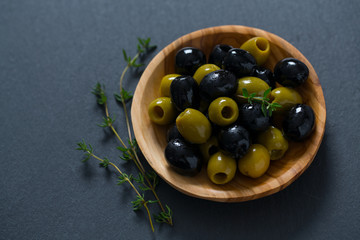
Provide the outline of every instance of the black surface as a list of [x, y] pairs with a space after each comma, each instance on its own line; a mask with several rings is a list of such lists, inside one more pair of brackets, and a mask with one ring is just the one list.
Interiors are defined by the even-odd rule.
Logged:
[[[359, 154], [360, 127], [358, 121], [360, 115], [359, 46], [360, 31], [358, 14], [360, 10], [360, 1], [235, 1], [145, 1], [85, 0], [63, 1], [58, 0], [20, 1], [2, 0], [0, 4], [0, 102], [1, 118], [0, 137], [0, 239], [266, 239], [354, 239], [360, 235]], [[327, 108], [327, 119], [325, 136], [315, 160], [304, 174], [285, 190], [265, 198], [248, 202], [231, 204], [210, 202], [185, 196], [162, 181], [158, 190], [161, 199], [173, 208], [175, 227], [155, 225], [155, 233], [151, 232], [144, 212], [134, 213], [131, 209], [132, 192], [126, 187], [116, 185], [116, 178], [112, 170], [99, 169], [96, 161], [92, 160], [85, 164], [81, 163], [82, 154], [74, 149], [82, 138], [93, 145], [96, 153], [114, 159], [118, 156], [116, 138], [96, 125], [101, 122], [103, 112], [96, 104], [91, 89], [98, 80], [106, 85], [110, 95], [118, 89], [118, 80], [124, 65], [122, 49], [126, 49], [131, 56], [135, 53], [136, 37], [151, 37], [158, 48], [154, 54], [180, 36], [201, 28], [229, 24], [246, 25], [263, 29], [281, 36], [299, 49], [314, 66], [323, 87]], [[110, 98], [110, 108], [120, 122], [123, 118], [120, 107]], [[126, 88], [134, 91], [138, 77], [131, 73], [127, 77]], [[126, 136], [124, 125], [117, 125], [122, 136]], [[127, 165], [121, 165], [129, 172], [133, 169]]]

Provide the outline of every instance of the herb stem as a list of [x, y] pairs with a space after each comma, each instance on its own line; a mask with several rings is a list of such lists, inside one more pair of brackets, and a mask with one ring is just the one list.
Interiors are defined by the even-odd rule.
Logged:
[[[261, 103], [265, 102], [266, 104], [270, 105], [271, 103], [265, 100], [261, 97], [254, 97], [251, 99], [257, 101]], [[241, 95], [237, 95], [238, 98], [244, 99], [248, 99], [249, 98]]]
[[[125, 100], [124, 95], [122, 89], [123, 91], [123, 81], [126, 73], [130, 67], [130, 63], [128, 63], [126, 67], [124, 69], [121, 75], [120, 80], [120, 94], [125, 115], [125, 116], [128, 132], [130, 142], [132, 142], [131, 127], [129, 122], [129, 118], [128, 114]], [[132, 62], [138, 58], [140, 54], [139, 52], [132, 58], [131, 62]]]
[[[131, 145], [131, 147], [132, 153], [130, 153], [135, 164], [138, 168], [144, 177], [149, 187], [157, 201], [163, 213], [165, 210], [157, 194], [153, 185], [150, 181], [146, 175], [145, 170], [142, 164], [141, 163], [139, 158], [133, 145]], [[122, 73], [119, 81], [120, 83], [120, 95], [124, 113], [125, 115], [126, 123], [128, 131], [128, 134], [130, 142], [132, 142], [131, 126], [130, 126], [128, 113], [124, 96], [123, 89], [123, 83], [125, 76], [126, 72], [128, 71], [131, 66], [129, 62], [124, 69]], [[132, 58], [130, 62], [132, 62], [137, 59], [140, 55], [140, 52], [136, 52], [138, 53]], [[170, 217], [171, 218], [167, 219], [169, 225], [173, 226], [172, 218]], [[116, 131], [112, 128], [114, 132]], [[117, 132], [116, 135], [118, 135]]]
[[147, 205], [147, 202], [146, 202], [143, 204], [148, 214], [148, 216], [153, 233], [154, 232], [154, 228], [153, 225], [152, 220], [149, 209]]
[[[133, 184], [128, 177], [126, 177], [123, 173], [113, 162], [112, 162], [107, 163], [112, 166], [120, 173], [133, 189], [137, 195], [141, 198], [143, 197], [141, 195], [135, 186]], [[143, 200], [143, 205], [145, 208], [148, 214], [150, 225], [153, 232], [154, 232], [154, 229], [151, 216], [150, 211], [145, 200]], [[102, 162], [106, 162], [104, 160], [96, 155], [89, 151], [86, 151], [89, 155]]]

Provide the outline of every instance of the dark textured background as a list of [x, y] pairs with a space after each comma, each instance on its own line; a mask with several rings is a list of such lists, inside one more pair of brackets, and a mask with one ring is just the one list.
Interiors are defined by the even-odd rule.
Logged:
[[[0, 239], [290, 239], [353, 239], [359, 237], [360, 209], [359, 180], [360, 130], [358, 121], [360, 114], [360, 87], [359, 74], [360, 52], [359, 1], [310, 1], [258, 1], [185, 1], [55, 0], [21, 1], [1, 0], [0, 5], [0, 159]], [[231, 204], [210, 202], [185, 196], [162, 181], [158, 191], [161, 199], [173, 208], [175, 227], [156, 225], [156, 233], [151, 233], [145, 213], [133, 213], [130, 203], [134, 195], [128, 188], [117, 186], [114, 172], [101, 169], [93, 159], [86, 164], [81, 163], [82, 154], [75, 150], [76, 142], [84, 138], [94, 146], [96, 154], [114, 159], [118, 156], [116, 139], [96, 125], [101, 122], [102, 114], [90, 92], [97, 80], [105, 84], [110, 95], [118, 89], [118, 80], [124, 65], [121, 48], [134, 55], [137, 37], [151, 37], [158, 48], [152, 55], [182, 35], [206, 27], [230, 24], [245, 25], [263, 29], [281, 36], [301, 51], [314, 66], [323, 87], [327, 108], [327, 119], [325, 136], [314, 162], [302, 176], [286, 189], [269, 197], [248, 202]], [[134, 90], [138, 79], [135, 72], [127, 75], [126, 89]], [[124, 118], [119, 107], [111, 97], [110, 108], [120, 122]], [[117, 125], [122, 136], [126, 137], [124, 125]], [[131, 172], [131, 166], [121, 166]]]

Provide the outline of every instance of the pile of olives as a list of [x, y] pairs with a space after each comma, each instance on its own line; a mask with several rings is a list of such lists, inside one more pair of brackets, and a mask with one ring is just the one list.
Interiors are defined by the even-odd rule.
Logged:
[[[310, 106], [304, 104], [301, 96], [295, 88], [301, 85], [307, 80], [309, 73], [307, 66], [298, 59], [290, 58], [283, 59], [277, 63], [273, 71], [262, 66], [267, 60], [270, 54], [270, 44], [267, 39], [260, 37], [254, 37], [245, 42], [239, 49], [225, 44], [215, 45], [206, 63], [206, 55], [199, 49], [192, 47], [185, 47], [177, 52], [175, 60], [175, 73], [163, 76], [159, 90], [161, 96], [150, 103], [148, 110], [151, 121], [157, 124], [170, 126], [166, 138], [168, 143], [165, 150], [165, 157], [170, 166], [178, 173], [192, 176], [200, 172], [202, 167], [206, 167], [209, 179], [216, 184], [225, 184], [233, 179], [238, 169], [241, 174], [253, 178], [261, 177], [268, 169], [271, 161], [281, 159], [285, 154], [289, 146], [288, 141], [301, 141], [307, 138], [314, 128], [315, 120], [314, 112]], [[281, 108], [274, 110], [273, 114], [259, 102], [254, 100], [257, 96], [260, 100], [270, 87], [271, 91], [268, 96], [270, 102], [280, 104]], [[247, 93], [255, 97], [253, 101], [249, 101], [244, 95], [245, 88]]]

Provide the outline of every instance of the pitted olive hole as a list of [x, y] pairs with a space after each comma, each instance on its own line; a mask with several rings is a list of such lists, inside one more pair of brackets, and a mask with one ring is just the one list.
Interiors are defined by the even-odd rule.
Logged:
[[266, 40], [262, 39], [257, 39], [256, 44], [256, 45], [261, 51], [265, 51], [268, 47], [268, 44]]
[[164, 114], [164, 110], [159, 106], [155, 106], [154, 108], [154, 112], [157, 118], [161, 119], [162, 117], [163, 119]]
[[227, 119], [231, 118], [233, 115], [233, 109], [231, 107], [227, 106], [226, 106], [222, 109], [221, 114], [222, 116]]
[[227, 174], [223, 173], [219, 172], [221, 173], [216, 173], [214, 176], [214, 178], [215, 182], [220, 183], [222, 183], [226, 181], [227, 179]]
[[218, 147], [213, 145], [213, 146], [210, 147], [208, 151], [209, 155], [210, 156], [218, 152]]

